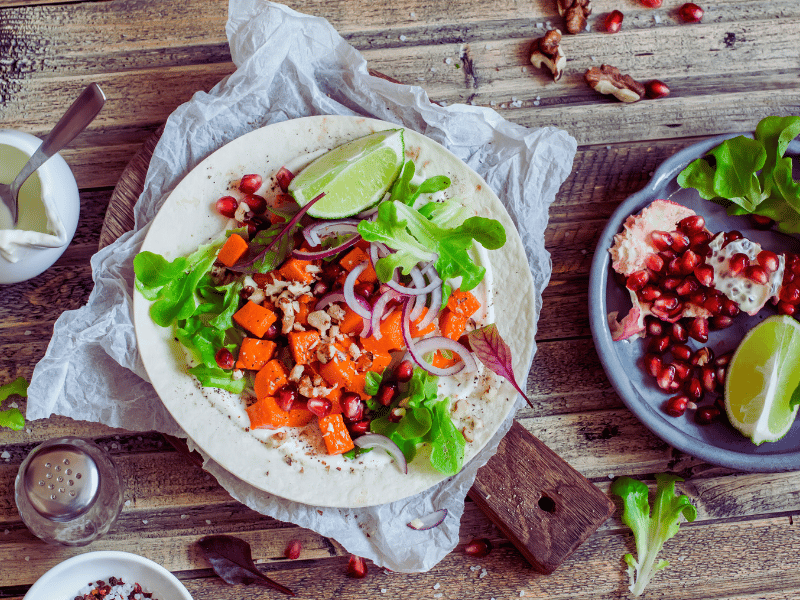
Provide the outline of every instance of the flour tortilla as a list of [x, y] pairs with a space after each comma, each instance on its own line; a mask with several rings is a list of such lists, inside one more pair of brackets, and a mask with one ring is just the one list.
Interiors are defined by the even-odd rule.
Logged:
[[[313, 451], [322, 443], [316, 425], [278, 436], [271, 430], [250, 431], [242, 399], [226, 392], [202, 387], [187, 371], [186, 356], [169, 328], [157, 327], [147, 314], [151, 304], [135, 291], [134, 322], [144, 366], [163, 403], [194, 443], [225, 469], [252, 486], [290, 500], [316, 506], [361, 507], [392, 502], [418, 493], [447, 478], [429, 465], [427, 449], [423, 447], [409, 467], [409, 474], [403, 474], [384, 452], [374, 451], [352, 460]], [[141, 250], [159, 253], [169, 260], [188, 254], [219, 235], [229, 222], [214, 210], [215, 202], [245, 173], [258, 173], [272, 178], [267, 194], [279, 191], [273, 177], [283, 165], [296, 171], [325, 151], [372, 132], [398, 127], [392, 123], [356, 117], [318, 116], [288, 121], [256, 130], [233, 141], [211, 154], [185, 177], [172, 192], [151, 225]], [[509, 215], [488, 185], [452, 153], [424, 136], [405, 129], [406, 157], [413, 159], [421, 176], [447, 175], [453, 183], [442, 195], [460, 200], [474, 214], [500, 220], [508, 237], [504, 249], [478, 253], [489, 272], [487, 293], [502, 337], [510, 345], [516, 379], [523, 384], [531, 361], [535, 323], [533, 282], [522, 243]], [[472, 441], [465, 447], [465, 464], [483, 448], [514, 406], [517, 393], [508, 383], [481, 366], [481, 374], [459, 379], [441, 378], [446, 391], [469, 389], [468, 398], [454, 412], [456, 424], [477, 423]]]

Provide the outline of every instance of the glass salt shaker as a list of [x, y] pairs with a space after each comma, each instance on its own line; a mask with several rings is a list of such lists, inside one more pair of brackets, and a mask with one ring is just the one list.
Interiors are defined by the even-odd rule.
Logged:
[[45, 442], [33, 450], [22, 463], [15, 482], [15, 500], [22, 519], [32, 533], [46, 542], [71, 546], [82, 546], [105, 534], [116, 520], [121, 510], [123, 499], [123, 487], [115, 465], [105, 451], [91, 441], [75, 437], [63, 437]]

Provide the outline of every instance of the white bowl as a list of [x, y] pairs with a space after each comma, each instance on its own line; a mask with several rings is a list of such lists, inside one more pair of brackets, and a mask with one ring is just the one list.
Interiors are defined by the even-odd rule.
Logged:
[[[27, 247], [21, 250], [19, 260], [12, 262], [0, 255], [0, 284], [9, 284], [28, 280], [40, 274], [54, 264], [63, 253], [73, 238], [77, 227], [80, 209], [80, 200], [78, 187], [74, 176], [66, 161], [57, 153], [48, 160], [35, 172], [40, 181], [43, 200], [46, 206], [51, 206], [57, 213], [61, 220], [57, 247]], [[18, 149], [28, 156], [33, 155], [42, 142], [38, 137], [20, 131], [0, 129], [0, 143]], [[53, 246], [52, 238], [46, 245]], [[4, 205], [2, 209], [7, 210]]]
[[94, 551], [75, 556], [55, 566], [39, 578], [22, 600], [73, 600], [77, 594], [91, 582], [102, 580], [107, 582], [113, 576], [125, 582], [139, 583], [144, 591], [153, 593], [153, 600], [192, 600], [191, 595], [179, 580], [162, 566], [144, 557], [131, 553], [116, 551]]

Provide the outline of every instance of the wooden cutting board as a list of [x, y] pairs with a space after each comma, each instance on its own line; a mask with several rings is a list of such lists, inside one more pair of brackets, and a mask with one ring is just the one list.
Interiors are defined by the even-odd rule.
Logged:
[[[515, 421], [490, 461], [479, 470], [469, 496], [518, 549], [536, 570], [550, 574], [614, 513], [615, 505], [608, 497], [522, 426]], [[100, 235], [100, 248], [107, 246], [124, 233], [132, 229], [134, 224], [133, 207], [143, 189], [148, 166], [155, 147], [163, 131], [163, 125], [146, 142], [124, 171], [111, 196]], [[184, 443], [176, 438], [169, 438], [170, 443], [188, 452]]]

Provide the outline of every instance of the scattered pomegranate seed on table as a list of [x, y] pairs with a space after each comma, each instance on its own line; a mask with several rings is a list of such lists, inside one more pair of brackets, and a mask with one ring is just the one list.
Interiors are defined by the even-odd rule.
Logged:
[[607, 14], [603, 22], [603, 27], [606, 32], [612, 33], [616, 33], [620, 31], [624, 16], [622, 12], [618, 10], [614, 10]]
[[662, 0], [640, 0], [642, 5], [648, 8], [659, 8], [662, 4]]
[[704, 15], [703, 9], [695, 3], [685, 3], [679, 8], [678, 13], [679, 17], [684, 21], [688, 23], [699, 23], [702, 19]]
[[668, 86], [663, 82], [659, 80], [652, 80], [645, 84], [645, 94], [647, 98], [654, 99], [663, 98], [669, 96], [670, 90]]
[[302, 543], [298, 540], [290, 540], [285, 549], [284, 554], [286, 558], [292, 560], [296, 560], [300, 555], [302, 548]]
[[366, 577], [368, 571], [365, 559], [355, 555], [351, 555], [349, 559], [346, 572], [348, 577], [359, 579]]
[[476, 538], [471, 541], [465, 546], [464, 551], [467, 555], [478, 558], [487, 556], [492, 551], [492, 544], [487, 538]]

